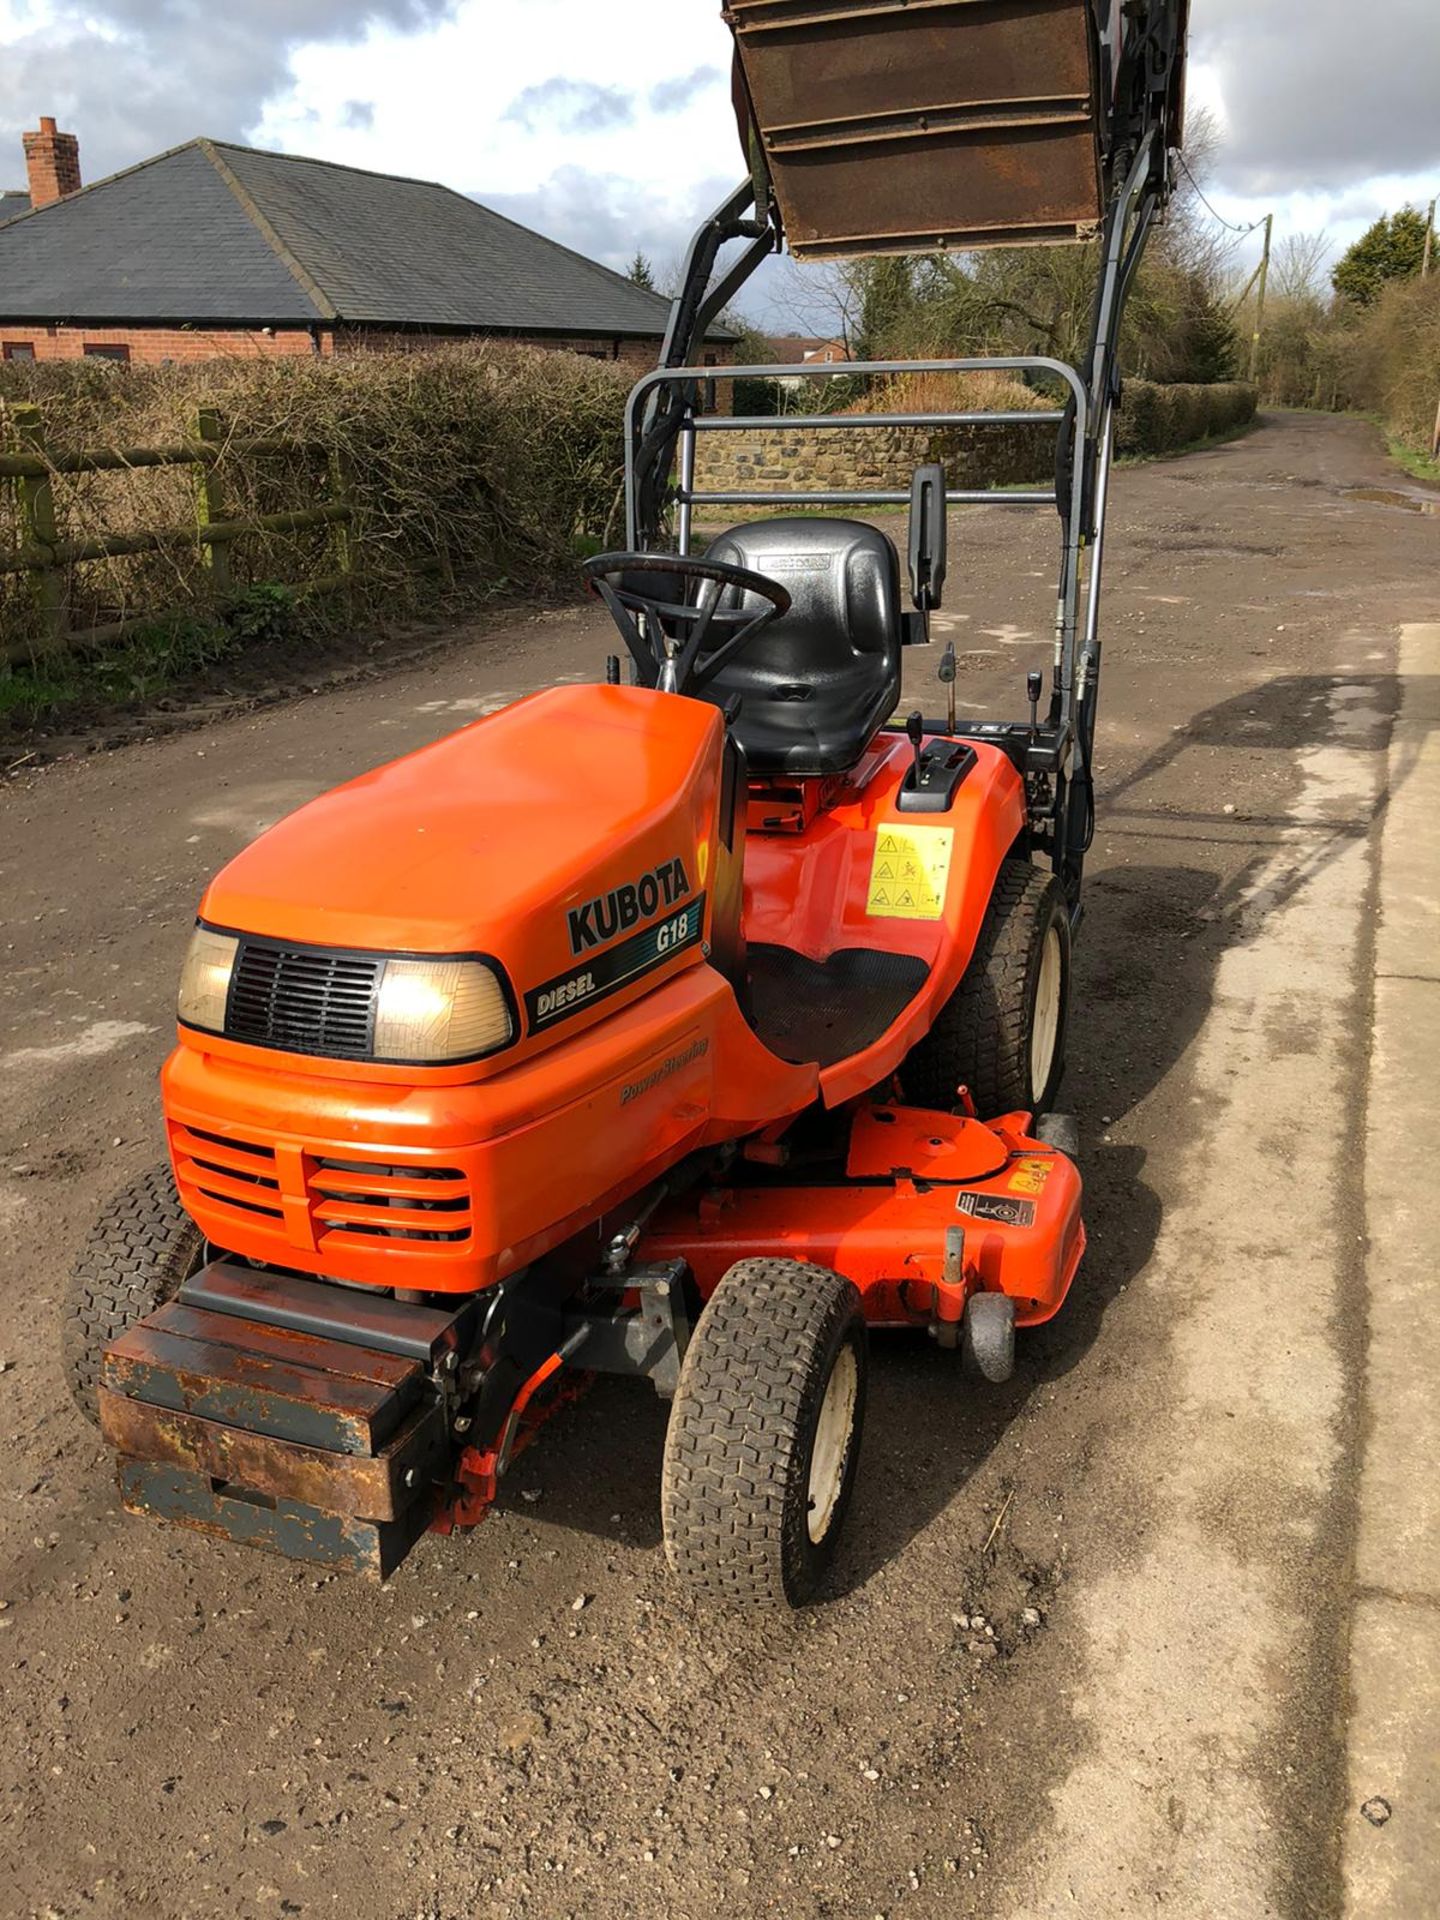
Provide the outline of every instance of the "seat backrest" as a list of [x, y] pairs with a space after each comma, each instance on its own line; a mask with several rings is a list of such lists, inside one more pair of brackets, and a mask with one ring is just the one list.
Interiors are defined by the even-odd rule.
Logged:
[[891, 539], [870, 524], [844, 519], [796, 515], [734, 526], [710, 545], [707, 556], [775, 579], [791, 594], [791, 609], [751, 641], [705, 686], [705, 697], [724, 707], [738, 693], [741, 703], [735, 730], [744, 745], [752, 774], [835, 774], [852, 767], [900, 699], [902, 632], [899, 559]]

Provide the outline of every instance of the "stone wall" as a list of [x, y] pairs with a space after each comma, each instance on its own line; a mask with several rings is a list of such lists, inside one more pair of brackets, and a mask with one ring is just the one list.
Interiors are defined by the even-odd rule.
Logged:
[[939, 460], [951, 487], [974, 488], [1020, 484], [1050, 484], [1054, 476], [1054, 426], [955, 427], [938, 429], [865, 427], [798, 430], [777, 419], [771, 428], [699, 435], [695, 479], [699, 490], [778, 492], [783, 490], [908, 491], [916, 466]]

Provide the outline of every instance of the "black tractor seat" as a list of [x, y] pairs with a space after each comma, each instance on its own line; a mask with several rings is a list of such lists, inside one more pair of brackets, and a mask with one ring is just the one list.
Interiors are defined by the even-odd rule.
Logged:
[[777, 581], [791, 595], [791, 606], [707, 682], [702, 696], [723, 707], [741, 696], [734, 730], [745, 751], [751, 776], [841, 774], [853, 767], [900, 699], [903, 632], [898, 555], [890, 537], [870, 525], [848, 519], [798, 516], [773, 518], [735, 526], [709, 544], [707, 558], [742, 567]]

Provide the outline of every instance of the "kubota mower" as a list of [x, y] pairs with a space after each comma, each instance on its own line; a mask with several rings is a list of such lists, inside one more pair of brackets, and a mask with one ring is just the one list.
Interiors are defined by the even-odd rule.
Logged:
[[[697, 1593], [730, 1603], [804, 1601], [834, 1548], [857, 1468], [870, 1328], [923, 1328], [980, 1383], [1009, 1375], [1016, 1332], [1059, 1310], [1085, 1247], [1072, 1123], [1055, 1114], [1093, 786], [1100, 568], [1121, 309], [1178, 142], [1183, 1], [930, 0], [733, 0], [740, 105], [753, 177], [696, 236], [658, 371], [639, 382], [626, 415], [628, 545], [583, 569], [623, 640], [604, 683], [543, 691], [308, 804], [239, 854], [207, 888], [179, 987], [179, 1036], [161, 1082], [170, 1161], [113, 1202], [81, 1257], [65, 1330], [73, 1390], [114, 1445], [125, 1506], [226, 1538], [388, 1575], [421, 1531], [474, 1525], [539, 1422], [598, 1372], [646, 1376], [672, 1402], [660, 1484], [667, 1557]], [[956, 490], [927, 465], [907, 493], [780, 496], [695, 489], [697, 434], [766, 425], [705, 409], [714, 372], [693, 363], [707, 327], [792, 223], [803, 252], [1074, 238], [1101, 221], [1093, 348], [1079, 372], [1047, 358], [726, 370], [732, 378], [1008, 368], [1050, 391], [1059, 455], [1054, 489], [997, 495]], [[1059, 508], [1061, 539], [1053, 674], [1030, 673], [1027, 716], [1009, 724], [957, 718], [949, 652], [947, 713], [895, 722], [904, 647], [923, 642], [945, 586], [947, 505], [992, 500]], [[866, 520], [805, 513], [822, 504], [910, 506], [906, 580], [892, 539]], [[694, 508], [728, 504], [772, 510], [692, 550]], [[823, 412], [789, 430], [877, 423]]]

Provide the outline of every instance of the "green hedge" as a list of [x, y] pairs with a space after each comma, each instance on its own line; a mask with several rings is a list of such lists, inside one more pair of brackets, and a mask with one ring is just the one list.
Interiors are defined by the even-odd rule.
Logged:
[[1174, 451], [1204, 440], [1234, 432], [1250, 423], [1257, 409], [1257, 389], [1241, 382], [1165, 385], [1129, 378], [1124, 384], [1116, 426], [1116, 451], [1123, 456], [1151, 456]]

